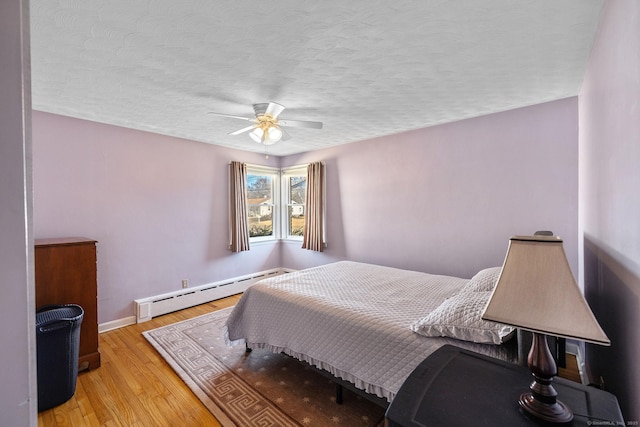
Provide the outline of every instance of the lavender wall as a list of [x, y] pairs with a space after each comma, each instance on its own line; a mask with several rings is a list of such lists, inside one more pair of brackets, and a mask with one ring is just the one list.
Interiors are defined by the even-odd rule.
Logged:
[[0, 286], [2, 293], [0, 300], [0, 331], [2, 378], [0, 382], [0, 426], [37, 426], [37, 401], [35, 347], [35, 318], [33, 272], [31, 265], [33, 256], [31, 231], [30, 122], [31, 100], [29, 72], [29, 37], [28, 2], [17, 0], [0, 1], [0, 265]]
[[640, 365], [637, 358], [640, 352], [640, 214], [640, 3], [634, 0], [607, 1], [602, 11], [597, 35], [579, 98], [580, 150], [580, 223], [581, 253], [580, 264], [586, 295], [596, 315], [612, 342], [612, 347], [587, 346], [587, 359], [593, 382], [603, 378], [605, 388], [615, 393], [619, 400], [626, 420], [640, 421]]
[[[182, 278], [189, 278], [191, 286], [280, 266], [298, 269], [346, 258], [423, 271], [469, 277], [481, 268], [502, 264], [510, 234], [527, 234], [539, 229], [551, 229], [565, 238], [571, 266], [577, 267], [577, 99], [573, 98], [540, 105], [279, 159], [198, 143], [34, 111], [34, 228], [36, 237], [83, 236], [98, 239], [99, 321], [103, 323], [133, 315], [132, 300], [178, 289]], [[232, 159], [258, 164], [290, 166], [314, 160], [327, 161], [328, 205], [328, 251], [319, 254], [300, 249], [299, 242], [254, 246], [249, 253], [233, 254], [227, 251], [227, 164]]]
[[198, 285], [280, 266], [279, 245], [256, 246], [248, 253], [232, 254], [228, 249], [228, 163], [233, 160], [276, 165], [278, 158], [266, 159], [261, 155], [76, 119], [34, 111], [33, 120], [34, 233], [36, 238], [71, 236], [84, 236], [98, 240], [99, 323], [133, 316], [133, 300], [180, 289], [182, 279], [189, 279], [191, 287]]
[[283, 244], [283, 264], [290, 268], [302, 268], [344, 258], [422, 271], [468, 277], [483, 268], [502, 264], [510, 235], [529, 234], [541, 229], [548, 229], [563, 237], [571, 266], [577, 275], [578, 138], [577, 117], [577, 97], [356, 143], [284, 158], [283, 167], [323, 159], [327, 165], [327, 251], [321, 254], [298, 250], [298, 245]]

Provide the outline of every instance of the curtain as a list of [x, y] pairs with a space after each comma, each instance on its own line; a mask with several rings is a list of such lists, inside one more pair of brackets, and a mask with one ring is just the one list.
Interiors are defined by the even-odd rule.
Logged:
[[247, 213], [246, 173], [246, 164], [233, 161], [230, 165], [230, 224], [230, 251], [235, 252], [246, 251], [250, 249], [249, 244], [249, 237]]
[[324, 218], [325, 166], [320, 162], [316, 162], [308, 165], [307, 169], [306, 210], [304, 228], [303, 243], [302, 248], [319, 252], [323, 252], [324, 248]]

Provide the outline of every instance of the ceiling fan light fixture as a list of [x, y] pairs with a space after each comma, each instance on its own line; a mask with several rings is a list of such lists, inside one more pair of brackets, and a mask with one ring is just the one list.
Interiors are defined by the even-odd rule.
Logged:
[[282, 138], [283, 134], [281, 130], [276, 126], [270, 126], [267, 130], [265, 140], [265, 142], [269, 141], [269, 142], [273, 143], [277, 142]]
[[285, 141], [291, 139], [290, 135], [279, 127], [296, 127], [316, 129], [322, 129], [323, 125], [322, 122], [307, 121], [299, 120], [283, 120], [279, 119], [279, 115], [284, 110], [284, 106], [273, 102], [267, 103], [253, 104], [255, 118], [232, 115], [222, 113], [210, 112], [210, 114], [214, 114], [219, 116], [245, 120], [253, 122], [253, 124], [238, 130], [228, 133], [233, 136], [242, 134], [248, 132], [251, 139], [257, 143], [268, 145], [274, 144], [284, 139]]
[[262, 139], [264, 134], [264, 130], [257, 126], [254, 130], [249, 133], [249, 135], [254, 141], [258, 143], [262, 143]]

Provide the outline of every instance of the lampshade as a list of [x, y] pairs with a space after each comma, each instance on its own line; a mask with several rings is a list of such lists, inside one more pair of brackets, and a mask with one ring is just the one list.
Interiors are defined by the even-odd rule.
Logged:
[[264, 134], [264, 132], [262, 128], [258, 127], [257, 126], [254, 130], [249, 133], [250, 136], [255, 142], [260, 143], [262, 142], [262, 138]]
[[571, 272], [563, 247], [562, 240], [556, 236], [515, 236], [510, 239], [509, 247], [498, 282], [482, 317], [484, 319], [504, 323], [537, 333], [581, 340], [603, 345], [610, 345], [610, 341], [598, 323], [583, 296]]
[[265, 142], [268, 141], [272, 143], [278, 142], [282, 137], [283, 134], [281, 130], [276, 126], [270, 126], [267, 130], [265, 141]]
[[272, 145], [281, 140], [283, 133], [281, 129], [276, 125], [272, 123], [268, 123], [264, 122], [259, 125], [252, 130], [249, 134], [250, 136], [255, 142], [264, 144], [265, 145]]

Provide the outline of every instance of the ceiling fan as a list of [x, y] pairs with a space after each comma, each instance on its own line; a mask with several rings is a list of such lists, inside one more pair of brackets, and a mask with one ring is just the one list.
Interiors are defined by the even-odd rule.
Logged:
[[268, 103], [261, 103], [253, 105], [255, 117], [247, 117], [211, 112], [209, 113], [219, 116], [240, 119], [253, 122], [253, 124], [244, 128], [229, 133], [229, 135], [238, 135], [250, 131], [249, 136], [256, 142], [266, 145], [271, 145], [281, 140], [287, 140], [292, 137], [280, 127], [296, 127], [317, 129], [321, 129], [323, 126], [322, 122], [283, 119], [279, 119], [279, 116], [286, 107], [273, 102]]

